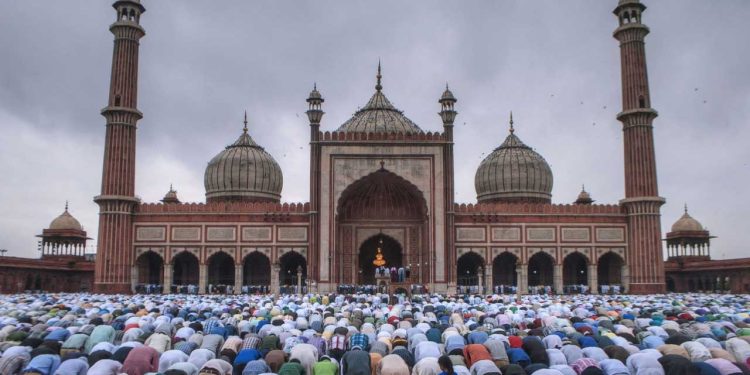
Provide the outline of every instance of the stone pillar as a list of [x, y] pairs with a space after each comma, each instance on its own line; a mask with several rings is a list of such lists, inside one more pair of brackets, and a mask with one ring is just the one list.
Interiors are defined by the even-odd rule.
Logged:
[[299, 295], [303, 294], [302, 291], [302, 270], [301, 266], [298, 266], [296, 274], [297, 278], [297, 294]]
[[234, 290], [234, 294], [241, 294], [241, 287], [242, 289], [244, 275], [243, 274], [243, 266], [244, 265], [240, 264], [239, 265], [235, 265], [235, 275]]
[[477, 278], [479, 294], [483, 294], [484, 292], [484, 279], [483, 281], [484, 275], [484, 267], [480, 265], [477, 269], [478, 279]]
[[138, 267], [136, 266], [132, 266], [131, 269], [131, 292], [134, 293], [136, 292], [136, 287], [138, 280]]
[[485, 294], [494, 294], [493, 273], [492, 267], [492, 265], [485, 266]]
[[594, 264], [589, 264], [588, 267], [588, 285], [590, 289], [590, 293], [593, 294], [598, 294], [598, 283], [597, 266]]
[[171, 264], [164, 264], [163, 269], [163, 282], [162, 280], [163, 291], [161, 291], [165, 294], [167, 294], [171, 293], [172, 280], [173, 276], [173, 265]]
[[624, 264], [621, 268], [621, 293], [625, 294], [629, 293], [630, 287], [629, 289], [630, 277], [629, 268], [627, 264]]
[[206, 294], [207, 282], [208, 277], [207, 266], [206, 264], [200, 264], [199, 267], [199, 278], [198, 293], [201, 294]]
[[516, 269], [517, 279], [516, 283], [517, 287], [517, 293], [520, 295], [526, 294], [528, 293], [527, 264], [517, 264]]
[[553, 289], [556, 294], [563, 294], [563, 264], [555, 264], [553, 268]]
[[271, 283], [270, 285], [271, 289], [271, 293], [278, 296], [280, 293], [279, 277], [280, 271], [280, 266], [278, 263], [274, 263], [271, 268], [272, 268], [271, 277]]

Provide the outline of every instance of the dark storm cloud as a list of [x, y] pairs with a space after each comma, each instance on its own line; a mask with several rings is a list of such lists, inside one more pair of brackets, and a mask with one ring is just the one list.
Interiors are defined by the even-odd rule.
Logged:
[[[518, 136], [548, 159], [555, 175], [554, 202], [573, 202], [583, 183], [598, 203], [615, 203], [623, 196], [622, 133], [615, 116], [620, 109], [619, 49], [611, 34], [617, 23], [611, 12], [616, 1], [426, 1], [404, 2], [327, 1], [307, 2], [261, 1], [144, 1], [147, 10], [141, 21], [147, 33], [141, 44], [139, 107], [146, 117], [139, 123], [137, 193], [146, 201], [158, 201], [173, 182], [182, 200], [203, 201], [202, 173], [207, 161], [239, 135], [243, 110], [249, 112], [251, 135], [277, 159], [285, 174], [284, 201], [308, 200], [309, 132], [303, 102], [315, 81], [325, 97], [323, 129], [334, 130], [372, 95], [377, 59], [383, 60], [385, 94], [424, 130], [441, 130], [437, 100], [447, 80], [459, 100], [455, 152], [457, 202], [475, 202], [473, 179], [476, 166], [506, 137], [508, 112], [514, 111]], [[105, 120], [98, 113], [107, 101], [112, 42], [108, 27], [115, 15], [108, 1], [78, 1], [61, 6], [52, 1], [8, 2], [0, 16], [0, 124], [3, 134], [0, 138], [0, 199], [5, 215], [0, 221], [0, 245], [15, 255], [34, 256], [35, 235], [62, 211], [65, 199], [70, 199], [72, 211], [95, 238], [97, 208], [91, 199], [99, 190]], [[743, 256], [745, 218], [750, 207], [744, 191], [750, 180], [747, 121], [750, 95], [750, 53], [744, 46], [744, 36], [749, 35], [750, 3], [744, 1], [650, 0], [644, 19], [653, 32], [646, 39], [653, 106], [661, 113], [654, 126], [660, 191], [668, 200], [662, 211], [665, 231], [681, 214], [683, 202], [689, 202], [691, 213], [719, 237], [713, 247], [715, 256]]]

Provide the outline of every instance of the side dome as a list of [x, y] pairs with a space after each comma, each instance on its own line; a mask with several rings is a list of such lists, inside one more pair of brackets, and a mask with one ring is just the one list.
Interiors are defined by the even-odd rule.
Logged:
[[382, 79], [380, 64], [379, 63], [377, 78], [376, 91], [364, 107], [360, 109], [348, 120], [337, 129], [338, 132], [379, 133], [422, 133], [423, 131], [413, 122], [404, 115], [402, 111], [393, 106], [382, 92], [381, 78]]
[[83, 229], [79, 221], [69, 213], [68, 209], [68, 205], [66, 201], [65, 211], [51, 222], [48, 229], [51, 230], [73, 230], [82, 231]]
[[502, 144], [482, 161], [475, 175], [475, 186], [478, 203], [502, 202], [513, 203], [550, 203], [553, 184], [553, 177], [551, 169], [543, 157], [521, 141], [514, 133], [512, 116], [511, 114], [510, 133]]
[[700, 232], [705, 230], [701, 223], [688, 214], [687, 205], [686, 205], [684, 210], [684, 214], [673, 224], [671, 228], [671, 232]]
[[283, 177], [281, 169], [272, 156], [268, 153], [251, 138], [247, 130], [247, 121], [245, 117], [245, 126], [239, 138], [212, 159], [205, 170], [204, 181], [207, 202], [247, 201], [256, 202], [279, 202], [283, 185]]

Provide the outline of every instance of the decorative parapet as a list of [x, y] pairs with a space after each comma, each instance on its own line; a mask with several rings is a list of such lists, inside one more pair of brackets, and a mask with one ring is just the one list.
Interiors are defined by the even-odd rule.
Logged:
[[289, 214], [310, 214], [310, 203], [285, 203], [263, 202], [218, 202], [216, 203], [186, 203], [174, 204], [152, 203], [143, 203], [138, 206], [136, 210], [136, 214], [146, 214], [199, 213], [242, 213]]
[[491, 203], [463, 204], [456, 203], [454, 206], [454, 212], [459, 215], [464, 214], [487, 215], [517, 215], [521, 214], [540, 215], [625, 215], [626, 213], [620, 205], [585, 205], [563, 204], [509, 203]]
[[326, 131], [320, 133], [319, 137], [321, 142], [337, 142], [360, 141], [393, 141], [416, 142], [443, 141], [448, 141], [444, 133], [438, 132], [396, 133], [377, 133], [371, 132], [367, 133], [361, 132], [352, 132]]

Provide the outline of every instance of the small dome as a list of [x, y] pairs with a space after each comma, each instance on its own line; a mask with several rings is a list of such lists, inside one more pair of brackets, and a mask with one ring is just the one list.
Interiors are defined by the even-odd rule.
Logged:
[[162, 202], [166, 204], [179, 204], [180, 200], [178, 198], [177, 193], [173, 188], [171, 184], [169, 190], [161, 201]]
[[585, 190], [585, 187], [582, 187], [582, 189], [574, 203], [577, 204], [592, 204], [594, 201], [591, 197], [589, 193]]
[[48, 229], [53, 230], [75, 230], [82, 231], [83, 229], [79, 221], [70, 214], [68, 210], [68, 205], [66, 201], [65, 211], [51, 222]]
[[321, 94], [317, 89], [317, 87], [315, 83], [314, 85], [314, 89], [311, 91], [307, 100], [309, 102], [315, 100], [320, 100], [322, 103], [323, 99]]
[[477, 199], [480, 203], [487, 202], [516, 202], [549, 203], [551, 199], [551, 193], [553, 185], [553, 177], [551, 169], [543, 157], [521, 141], [514, 133], [512, 115], [510, 133], [502, 144], [482, 161], [475, 175], [475, 186], [477, 194]]
[[700, 231], [705, 231], [705, 228], [695, 219], [689, 215], [687, 210], [687, 206], [685, 206], [684, 214], [672, 225], [671, 230], [673, 232], [682, 232], [693, 231], [691, 232]]
[[205, 170], [204, 180], [207, 202], [224, 201], [268, 201], [279, 202], [283, 183], [283, 177], [281, 169], [273, 157], [254, 141], [247, 132], [247, 120], [245, 120], [245, 127], [239, 138], [212, 159]]
[[446, 88], [441, 97], [439, 101], [440, 102], [442, 103], [444, 101], [451, 101], [456, 102], [457, 100], [454, 96], [452, 92], [450, 90], [447, 84], [446, 83]]
[[399, 110], [394, 107], [382, 92], [380, 66], [379, 64], [377, 78], [376, 91], [365, 106], [360, 109], [347, 121], [336, 130], [342, 132], [375, 133], [420, 133], [423, 131]]

